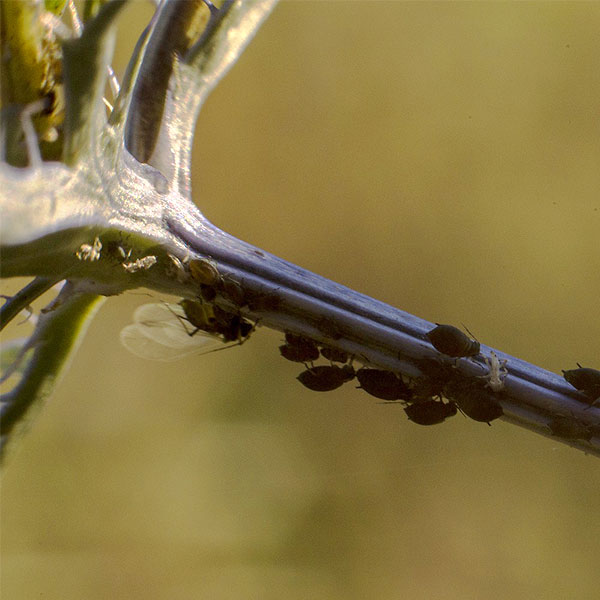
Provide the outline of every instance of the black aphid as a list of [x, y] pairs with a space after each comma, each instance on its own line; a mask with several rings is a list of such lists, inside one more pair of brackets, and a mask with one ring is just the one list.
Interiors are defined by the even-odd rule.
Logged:
[[554, 436], [561, 437], [567, 439], [577, 439], [590, 440], [594, 435], [593, 431], [586, 425], [574, 417], [561, 416], [557, 416], [547, 425]]
[[286, 343], [280, 346], [279, 349], [282, 356], [288, 360], [295, 362], [310, 362], [318, 359], [320, 354], [317, 344], [311, 339], [296, 335], [289, 332], [285, 334]]
[[344, 365], [343, 367], [333, 366], [317, 366], [302, 372], [297, 378], [304, 386], [314, 391], [330, 391], [338, 388], [346, 382], [354, 378], [355, 374], [354, 369], [349, 365]]
[[287, 344], [282, 344], [279, 348], [281, 355], [288, 360], [295, 362], [310, 362], [319, 358], [319, 352], [318, 348], [295, 346]]
[[213, 309], [216, 321], [215, 328], [217, 332], [222, 335], [225, 341], [244, 341], [254, 329], [255, 325], [250, 321], [237, 314], [226, 311], [214, 305]]
[[215, 288], [209, 285], [205, 284], [200, 284], [200, 295], [204, 301], [210, 303], [216, 298], [217, 292]]
[[238, 282], [228, 277], [222, 277], [220, 283], [220, 287], [222, 294], [238, 307], [243, 307], [246, 303], [244, 290]]
[[360, 384], [361, 388], [371, 395], [380, 399], [392, 401], [397, 400], [404, 400], [408, 401], [413, 397], [410, 389], [399, 376], [392, 372], [384, 370], [367, 368], [363, 367], [356, 372], [356, 376]]
[[476, 421], [488, 423], [502, 416], [503, 410], [501, 404], [477, 383], [466, 383], [459, 379], [455, 379], [447, 384], [444, 389], [444, 393], [446, 397], [455, 402], [460, 410], [467, 416]]
[[428, 358], [415, 361], [415, 363], [423, 374], [423, 377], [418, 377], [412, 380], [412, 388], [413, 396], [417, 398], [426, 399], [433, 397], [441, 397], [445, 386], [450, 381], [456, 376], [456, 368], [435, 359]]
[[480, 353], [480, 346], [479, 342], [470, 338], [459, 329], [451, 325], [443, 325], [438, 324], [435, 328], [428, 332], [426, 336], [434, 347], [438, 351], [448, 356], [456, 358], [474, 356]]
[[447, 418], [453, 416], [458, 412], [456, 406], [453, 402], [445, 403], [431, 399], [425, 401], [416, 403], [404, 408], [405, 412], [410, 420], [418, 424], [427, 426], [441, 423]]
[[326, 346], [322, 346], [320, 351], [322, 356], [328, 360], [334, 362], [345, 363], [349, 360], [349, 355], [344, 351], [334, 348]]
[[567, 370], [563, 370], [563, 375], [567, 382], [590, 398], [593, 402], [600, 399], [600, 371], [591, 368], [583, 367], [577, 362], [579, 369]]

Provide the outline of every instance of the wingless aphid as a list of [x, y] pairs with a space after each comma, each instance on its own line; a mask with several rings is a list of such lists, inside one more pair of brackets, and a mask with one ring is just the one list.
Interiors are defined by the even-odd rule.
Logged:
[[302, 372], [297, 378], [303, 385], [309, 389], [322, 392], [335, 390], [354, 377], [355, 373], [353, 367], [346, 365], [342, 367], [332, 365], [330, 366], [317, 366]]
[[467, 383], [458, 379], [454, 379], [447, 384], [444, 389], [444, 393], [447, 398], [455, 402], [460, 410], [467, 416], [476, 421], [489, 423], [503, 415], [503, 409], [500, 403], [488, 392], [478, 384], [474, 382]]
[[404, 410], [410, 420], [420, 425], [428, 426], [442, 423], [445, 419], [455, 415], [457, 411], [456, 405], [452, 402], [446, 403], [431, 399], [416, 403], [404, 408]]
[[214, 287], [220, 282], [220, 275], [215, 263], [209, 259], [203, 258], [201, 259], [194, 259], [189, 261], [189, 267], [192, 278], [198, 283]]
[[590, 398], [594, 405], [600, 398], [600, 371], [591, 368], [583, 367], [577, 362], [579, 369], [567, 370], [563, 370], [563, 375], [567, 382]]
[[280, 346], [279, 349], [282, 356], [288, 360], [295, 362], [311, 362], [319, 358], [319, 350], [317, 344], [311, 339], [296, 335], [288, 332], [285, 336], [286, 340], [286, 343]]
[[322, 346], [320, 351], [322, 356], [328, 360], [332, 362], [346, 363], [349, 359], [349, 355], [344, 351], [334, 348], [327, 346]]
[[356, 372], [356, 376], [360, 384], [360, 388], [364, 390], [371, 395], [380, 399], [389, 401], [402, 400], [410, 401], [412, 395], [411, 390], [398, 375], [392, 372], [384, 370], [363, 367]]
[[441, 397], [445, 386], [456, 376], [455, 368], [436, 359], [427, 358], [416, 360], [415, 363], [423, 375], [412, 380], [411, 384], [412, 388], [413, 396], [423, 399], [427, 399], [433, 397]]
[[591, 429], [586, 425], [574, 417], [569, 417], [561, 415], [554, 418], [548, 425], [548, 427], [553, 435], [567, 439], [581, 439], [589, 441], [594, 435]]
[[456, 358], [475, 356], [480, 353], [480, 346], [479, 342], [470, 338], [459, 329], [451, 325], [438, 324], [435, 328], [429, 331], [426, 336], [437, 351], [448, 356]]

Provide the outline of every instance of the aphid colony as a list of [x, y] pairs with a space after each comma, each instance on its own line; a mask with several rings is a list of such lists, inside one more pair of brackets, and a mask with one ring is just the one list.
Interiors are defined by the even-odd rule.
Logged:
[[196, 300], [182, 299], [178, 304], [154, 303], [139, 306], [133, 314], [134, 322], [123, 329], [120, 335], [122, 344], [133, 353], [143, 358], [167, 361], [178, 359], [189, 354], [203, 354], [242, 343], [250, 336], [256, 325], [235, 311], [225, 310], [213, 302], [219, 294], [235, 305], [242, 306], [244, 302], [244, 292], [237, 282], [221, 277], [215, 265], [207, 259], [189, 261], [189, 274], [199, 284], [199, 294]]
[[[480, 356], [480, 343], [453, 326], [438, 324], [424, 335], [441, 357], [414, 360], [422, 376], [410, 378], [391, 371], [367, 367], [354, 368], [352, 358], [344, 351], [289, 332], [285, 333], [285, 343], [279, 346], [280, 354], [288, 360], [304, 364], [306, 368], [297, 378], [308, 389], [321, 392], [331, 391], [354, 379], [358, 381], [360, 389], [385, 402], [397, 402], [402, 405], [409, 420], [421, 425], [438, 424], [460, 412], [474, 420], [489, 423], [503, 415], [503, 410], [500, 402], [508, 373], [507, 360], [501, 360], [494, 351], [483, 357], [488, 370], [484, 375], [467, 378], [456, 369], [458, 359]], [[276, 296], [252, 297], [237, 282], [221, 275], [210, 259], [196, 259], [184, 264], [177, 261], [181, 269], [198, 284], [198, 296], [195, 300], [183, 299], [177, 304], [155, 303], [139, 306], [134, 313], [134, 322], [121, 330], [121, 343], [133, 353], [144, 358], [167, 361], [178, 359], [188, 354], [205, 353], [243, 343], [255, 329], [256, 324], [241, 315], [238, 310], [226, 310], [215, 303], [218, 295], [236, 307], [259, 305], [268, 310], [277, 308]], [[564, 379], [575, 388], [578, 400], [593, 406], [600, 402], [600, 371], [577, 364], [578, 368], [563, 371]], [[572, 415], [555, 417], [547, 426], [552, 434], [563, 438], [588, 440], [600, 432], [587, 426]], [[313, 365], [321, 357], [329, 361], [328, 365]], [[332, 340], [341, 337], [331, 335]]]
[[[355, 370], [348, 354], [340, 350], [326, 346], [320, 346], [313, 340], [288, 332], [285, 337], [285, 343], [279, 347], [281, 355], [288, 360], [305, 363], [307, 369], [298, 376], [298, 380], [306, 387], [314, 391], [331, 391], [356, 378], [360, 388], [376, 398], [389, 402], [400, 402], [410, 420], [421, 425], [439, 424], [459, 411], [475, 420], [488, 423], [502, 416], [503, 411], [497, 397], [503, 388], [503, 377], [507, 374], [506, 361], [502, 361], [493, 353], [487, 362], [489, 370], [488, 376], [466, 380], [454, 366], [436, 359], [423, 359], [415, 363], [423, 375], [415, 378], [404, 378], [398, 374], [387, 370], [365, 367]], [[441, 353], [453, 358], [479, 354], [479, 343], [469, 338], [459, 330], [451, 326], [439, 325], [426, 336]], [[320, 356], [330, 361], [329, 365], [313, 365]]]

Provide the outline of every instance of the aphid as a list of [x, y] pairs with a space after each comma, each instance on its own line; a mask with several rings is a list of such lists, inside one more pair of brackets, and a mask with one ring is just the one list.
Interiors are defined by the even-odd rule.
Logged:
[[244, 290], [238, 282], [228, 277], [223, 277], [221, 280], [221, 287], [223, 295], [229, 299], [234, 304], [239, 307], [243, 306], [246, 303]]
[[294, 345], [305, 345], [309, 344], [316, 345], [316, 343], [309, 338], [304, 337], [290, 332], [285, 332], [285, 340], [287, 344]]
[[586, 425], [574, 417], [561, 416], [554, 417], [554, 419], [547, 425], [553, 435], [567, 439], [577, 439], [590, 440], [594, 435], [593, 431]]
[[314, 391], [320, 391], [322, 392], [335, 390], [341, 386], [346, 382], [351, 380], [355, 375], [354, 369], [349, 364], [342, 367], [332, 365], [330, 366], [317, 366], [302, 372], [297, 378], [304, 386]]
[[183, 325], [183, 321], [189, 320], [182, 306], [162, 303], [140, 305], [133, 314], [133, 323], [125, 327], [120, 333], [120, 341], [130, 352], [145, 359], [167, 361], [176, 360], [191, 354], [202, 354], [226, 347], [221, 337], [216, 333], [210, 333], [198, 328], [190, 334]]
[[474, 420], [490, 424], [491, 421], [503, 416], [503, 409], [499, 402], [487, 392], [474, 382], [470, 383], [466, 383], [458, 379], [454, 379], [447, 384], [444, 389], [445, 396], [456, 403], [459, 409], [467, 416]]
[[127, 248], [122, 245], [122, 242], [115, 240], [110, 240], [103, 245], [103, 255], [108, 257], [114, 262], [119, 264], [129, 259], [133, 251], [133, 248]]
[[276, 311], [281, 305], [281, 297], [273, 293], [269, 293], [251, 292], [247, 289], [244, 295], [246, 295], [245, 299], [250, 310], [254, 311], [265, 312]]
[[236, 281], [226, 276], [221, 276], [218, 270], [217, 265], [214, 261], [207, 258], [194, 259], [189, 262], [189, 268], [191, 276], [196, 282], [200, 284], [200, 294], [207, 302], [211, 302], [216, 296], [218, 291], [222, 292], [223, 296], [239, 307], [244, 306], [245, 302], [245, 292], [241, 285]]
[[411, 391], [401, 378], [392, 372], [384, 370], [368, 368], [363, 367], [356, 372], [356, 376], [360, 384], [361, 388], [371, 395], [380, 399], [392, 401], [399, 400], [409, 400], [413, 397]]
[[486, 385], [494, 392], [498, 392], [504, 389], [504, 384], [503, 377], [508, 374], [508, 369], [506, 368], [507, 360], [500, 360], [494, 351], [491, 351], [489, 360], [486, 356], [485, 361], [489, 369], [489, 373], [486, 377], [488, 381]]
[[426, 334], [427, 337], [436, 350], [448, 356], [456, 358], [474, 356], [480, 353], [480, 345], [478, 341], [471, 339], [459, 329], [451, 325], [436, 324], [438, 325]]
[[322, 356], [328, 360], [332, 362], [336, 362], [345, 363], [348, 361], [349, 357], [348, 353], [342, 350], [341, 350], [327, 346], [322, 346], [320, 351]]
[[[185, 283], [189, 281], [190, 275], [187, 267], [188, 257], [181, 259], [173, 254], [167, 253], [168, 260], [165, 265], [165, 272], [167, 276], [176, 280], [181, 283]], [[128, 255], [125, 259], [128, 259], [131, 253], [131, 248]]]
[[220, 281], [220, 275], [215, 262], [209, 259], [203, 258], [201, 259], [194, 259], [189, 261], [189, 267], [192, 278], [198, 283], [215, 287]]
[[332, 319], [327, 317], [321, 317], [316, 324], [317, 328], [328, 338], [331, 340], [338, 340], [342, 338], [342, 333], [339, 327], [336, 322]]
[[130, 248], [126, 251], [122, 246], [117, 246], [117, 251], [123, 260], [128, 260], [130, 257], [132, 253], [132, 248]]
[[141, 270], [146, 270], [150, 269], [153, 265], [157, 263], [157, 258], [153, 255], [149, 255], [128, 263], [122, 263], [123, 268], [129, 273], [133, 273], [137, 272]]
[[288, 344], [284, 344], [279, 347], [281, 355], [288, 360], [295, 362], [311, 362], [319, 358], [318, 350], [311, 346], [301, 347], [303, 346], [296, 346]]
[[571, 370], [563, 370], [563, 375], [567, 382], [593, 400], [591, 404], [595, 404], [597, 400], [600, 400], [600, 371], [590, 368], [583, 367], [578, 363], [576, 363], [579, 368]]
[[454, 416], [457, 412], [456, 405], [452, 402], [446, 403], [431, 399], [416, 403], [404, 408], [405, 412], [410, 420], [420, 425], [433, 425], [441, 423], [447, 418]]
[[216, 322], [215, 327], [217, 333], [221, 334], [226, 341], [234, 341], [243, 342], [255, 328], [255, 324], [246, 319], [238, 314], [226, 311], [217, 306], [213, 306], [212, 309], [214, 313]]
[[204, 284], [200, 284], [200, 295], [204, 301], [209, 303], [213, 301], [216, 297], [217, 291], [214, 287]]
[[279, 349], [282, 356], [288, 360], [295, 362], [310, 362], [319, 359], [319, 350], [317, 345], [313, 340], [290, 333], [286, 333], [286, 343], [280, 346]]
[[212, 305], [194, 300], [186, 299], [182, 299], [178, 304], [184, 310], [185, 319], [196, 329], [187, 335], [193, 335], [198, 331], [202, 331], [218, 335], [217, 324], [214, 308]]
[[413, 396], [420, 398], [442, 397], [445, 385], [457, 374], [453, 367], [438, 360], [428, 358], [415, 361], [415, 363], [424, 376], [413, 379], [412, 384], [412, 388]]
[[82, 244], [79, 249], [75, 254], [78, 259], [82, 261], [91, 261], [91, 262], [99, 260], [101, 255], [102, 245], [100, 239], [96, 236], [92, 245], [88, 244]]

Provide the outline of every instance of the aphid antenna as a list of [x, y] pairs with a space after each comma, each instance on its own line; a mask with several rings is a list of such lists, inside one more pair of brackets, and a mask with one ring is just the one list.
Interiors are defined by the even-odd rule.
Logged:
[[[469, 418], [466, 414], [460, 407], [457, 403], [455, 403], [458, 410], [464, 418]], [[489, 423], [488, 424], [489, 426]]]
[[467, 332], [475, 341], [479, 342], [478, 338], [472, 333], [464, 323], [461, 323], [462, 326]]

